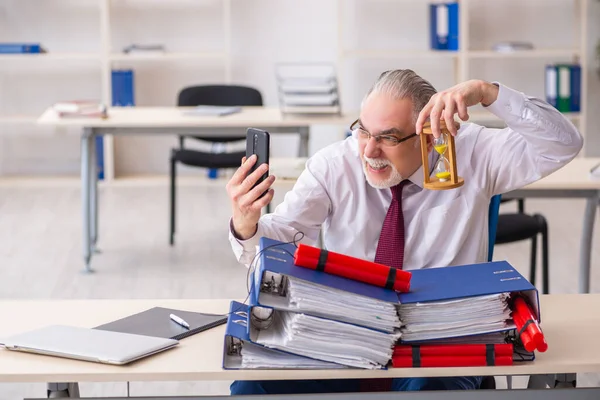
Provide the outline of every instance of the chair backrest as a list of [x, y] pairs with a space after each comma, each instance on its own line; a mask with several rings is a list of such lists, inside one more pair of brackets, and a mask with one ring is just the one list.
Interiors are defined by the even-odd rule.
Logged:
[[226, 106], [263, 106], [263, 101], [261, 93], [256, 89], [251, 87], [235, 85], [201, 85], [186, 87], [179, 92], [177, 102], [178, 106], [194, 106], [203, 105]]
[[488, 220], [489, 232], [488, 255], [488, 261], [492, 261], [493, 256], [493, 252], [496, 236], [497, 226], [499, 213], [499, 209], [501, 201], [501, 195], [496, 195], [491, 198], [489, 209], [489, 213]]

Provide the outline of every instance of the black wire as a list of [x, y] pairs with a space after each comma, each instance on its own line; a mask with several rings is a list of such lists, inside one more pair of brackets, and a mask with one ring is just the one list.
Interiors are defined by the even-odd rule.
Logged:
[[[250, 293], [250, 288], [249, 284], [250, 276], [253, 276], [256, 266], [256, 262], [261, 254], [268, 249], [276, 247], [285, 245], [292, 244], [297, 248], [298, 246], [298, 242], [302, 240], [305, 236], [303, 232], [298, 231], [294, 235], [292, 241], [284, 242], [271, 245], [264, 248], [257, 252], [251, 261], [248, 270], [246, 278], [247, 295], [242, 304], [245, 305], [249, 299]], [[213, 314], [219, 316], [228, 316], [242, 310], [242, 307], [238, 307], [237, 309], [224, 314]], [[293, 258], [294, 256], [293, 254], [286, 250], [283, 250]], [[255, 317], [259, 321], [262, 319]], [[297, 238], [298, 234], [301, 237]]]

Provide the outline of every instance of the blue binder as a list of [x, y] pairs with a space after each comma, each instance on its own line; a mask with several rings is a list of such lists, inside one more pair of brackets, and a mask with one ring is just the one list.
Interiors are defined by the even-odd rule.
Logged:
[[[498, 261], [458, 266], [412, 270], [411, 291], [407, 293], [401, 293], [342, 277], [294, 265], [293, 255], [296, 249], [294, 245], [263, 237], [259, 240], [259, 262], [254, 272], [252, 285], [255, 290], [251, 291], [249, 303], [253, 306], [265, 306], [261, 296], [265, 271], [291, 277], [399, 305], [422, 302], [441, 301], [502, 293], [521, 293], [529, 302], [533, 308], [538, 321], [540, 321], [539, 296], [536, 288], [506, 261]], [[335, 320], [335, 314], [330, 317]]]
[[430, 48], [436, 50], [448, 50], [448, 43], [449, 29], [448, 25], [449, 21], [448, 12], [448, 7], [444, 4], [430, 4], [430, 42], [431, 40]]
[[448, 50], [455, 51], [459, 51], [459, 5], [458, 1], [453, 3], [448, 3], [448, 15], [449, 19], [448, 26]]
[[558, 97], [558, 71], [555, 65], [545, 65], [545, 92], [546, 102], [556, 108], [558, 105], [557, 101]]
[[42, 53], [42, 48], [40, 44], [34, 43], [0, 43], [0, 54], [12, 54], [37, 53]]
[[[249, 306], [233, 300], [230, 304], [230, 309], [228, 317], [224, 339], [223, 354], [223, 369], [241, 369], [242, 365], [242, 357], [241, 350], [245, 345], [258, 346], [275, 356], [279, 354], [285, 354], [301, 360], [306, 360], [306, 357], [289, 353], [276, 349], [268, 348], [251, 341], [247, 328], [249, 311]], [[346, 368], [340, 365], [323, 361], [316, 361], [320, 364], [324, 367], [335, 368]]]
[[455, 51], [459, 49], [459, 4], [456, 2], [438, 3], [430, 4], [430, 47], [434, 50], [448, 50]]
[[570, 102], [570, 112], [580, 112], [581, 108], [581, 66], [576, 64], [570, 66], [570, 95], [571, 93]]

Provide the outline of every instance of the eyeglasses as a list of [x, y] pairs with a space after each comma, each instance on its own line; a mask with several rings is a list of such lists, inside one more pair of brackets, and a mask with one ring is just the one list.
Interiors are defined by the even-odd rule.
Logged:
[[350, 125], [350, 129], [352, 134], [356, 134], [358, 138], [369, 140], [371, 139], [371, 137], [375, 139], [377, 143], [387, 147], [393, 147], [395, 146], [418, 135], [414, 133], [402, 138], [392, 135], [373, 135], [360, 126], [358, 119]]

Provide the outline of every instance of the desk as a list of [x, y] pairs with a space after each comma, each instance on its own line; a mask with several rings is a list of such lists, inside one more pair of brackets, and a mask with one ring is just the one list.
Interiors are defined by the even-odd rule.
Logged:
[[[591, 179], [589, 172], [596, 165], [600, 164], [600, 158], [574, 158], [569, 164], [552, 174], [521, 189], [504, 194], [502, 198], [521, 198], [525, 197], [538, 198], [586, 198], [586, 205], [583, 217], [583, 227], [580, 245], [579, 272], [579, 293], [589, 293], [590, 283], [592, 240], [597, 206], [600, 206], [600, 179]], [[289, 159], [285, 160], [278, 160], [272, 171], [280, 170], [283, 178], [288, 181], [297, 179], [304, 167], [305, 159]]]
[[591, 257], [593, 232], [597, 207], [600, 206], [600, 179], [591, 179], [589, 170], [600, 163], [600, 158], [576, 158], [564, 167], [552, 174], [536, 182], [521, 189], [501, 195], [505, 198], [521, 198], [525, 197], [538, 198], [586, 198], [586, 205], [583, 217], [583, 227], [580, 245], [579, 268], [579, 293], [589, 293], [590, 287]]
[[243, 107], [241, 112], [225, 116], [191, 116], [183, 114], [184, 107], [122, 107], [124, 108], [108, 108], [108, 118], [59, 118], [52, 108], [47, 109], [37, 121], [40, 125], [82, 127], [81, 155], [82, 208], [83, 216], [83, 254], [86, 271], [91, 271], [90, 263], [92, 255], [95, 251], [98, 238], [97, 185], [95, 135], [124, 135], [143, 134], [213, 136], [217, 133], [226, 136], [244, 136], [246, 128], [251, 127], [264, 129], [276, 134], [300, 134], [300, 156], [304, 157], [308, 156], [308, 142], [311, 125], [317, 124], [349, 126], [353, 118], [336, 115], [316, 115], [306, 116], [284, 115], [277, 108], [255, 107]]
[[[221, 326], [184, 339], [175, 348], [125, 366], [114, 366], [31, 354], [0, 350], [0, 382], [81, 382], [178, 381], [248, 380], [376, 378], [393, 377], [453, 376], [485, 375], [489, 376], [579, 373], [600, 373], [600, 343], [597, 339], [600, 333], [600, 313], [592, 311], [600, 309], [600, 294], [541, 295], [542, 327], [549, 345], [548, 352], [537, 354], [536, 361], [509, 366], [442, 368], [402, 368], [383, 370], [338, 369], [332, 370], [222, 370], [223, 339], [225, 327]], [[93, 327], [156, 306], [160, 306], [186, 310], [216, 313], [227, 313], [229, 308], [229, 300], [10, 300], [0, 301], [0, 321], [12, 321], [0, 326], [1, 337], [52, 324], [67, 324], [85, 327]]]

